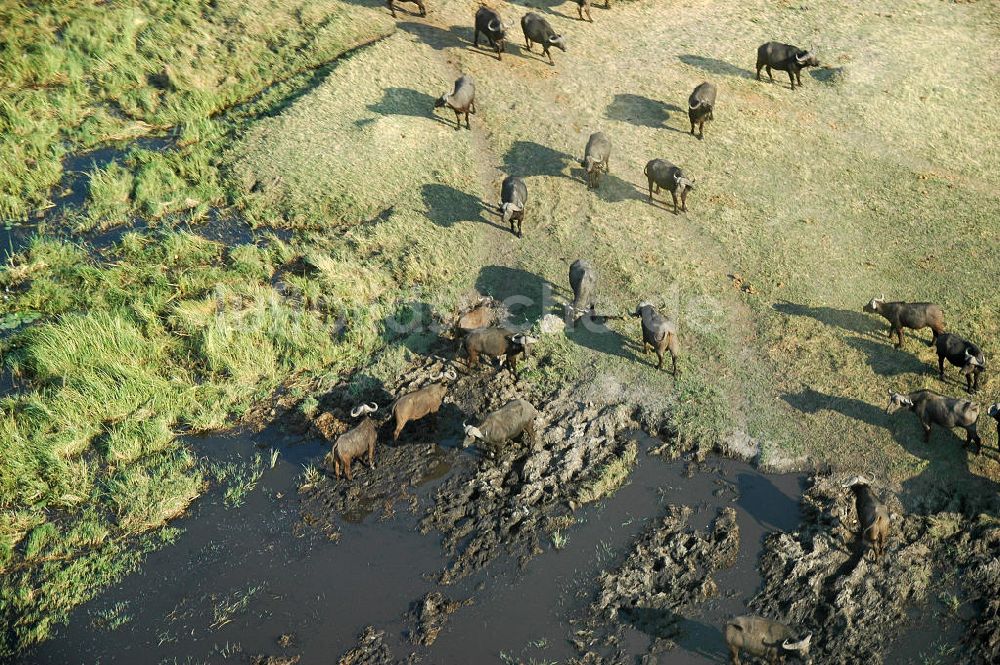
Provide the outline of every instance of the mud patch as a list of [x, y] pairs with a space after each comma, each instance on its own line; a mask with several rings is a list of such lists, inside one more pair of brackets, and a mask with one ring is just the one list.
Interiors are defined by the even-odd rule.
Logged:
[[671, 650], [680, 634], [683, 615], [694, 606], [718, 594], [720, 589], [712, 576], [717, 571], [734, 565], [741, 546], [735, 509], [727, 507], [720, 510], [710, 529], [704, 531], [693, 528], [691, 521], [694, 511], [691, 507], [671, 505], [663, 519], [640, 536], [625, 562], [613, 572], [605, 572], [600, 576], [598, 598], [576, 636], [575, 644], [583, 653], [580, 663], [623, 663], [628, 654], [628, 626], [652, 637], [651, 654]]
[[407, 617], [415, 626], [409, 630], [409, 641], [414, 644], [428, 646], [432, 645], [451, 614], [461, 608], [472, 603], [471, 599], [460, 601], [451, 601], [438, 591], [427, 593], [422, 600], [414, 604]]
[[[939, 654], [958, 653], [976, 662], [997, 662], [998, 624], [994, 619], [998, 607], [989, 600], [997, 596], [1000, 566], [995, 559], [1000, 543], [1000, 530], [992, 519], [973, 520], [958, 513], [936, 513], [928, 515], [903, 515], [899, 500], [881, 491], [893, 517], [886, 555], [876, 562], [860, 555], [852, 496], [839, 483], [844, 479], [817, 475], [803, 497], [803, 523], [797, 532], [776, 534], [767, 538], [761, 564], [764, 586], [749, 606], [758, 614], [779, 619], [800, 631], [813, 633], [813, 657], [820, 662], [843, 662], [844, 653], [864, 662], [881, 663], [891, 654], [898, 662], [927, 655], [925, 649]], [[929, 641], [922, 635], [913, 640], [900, 640], [913, 627], [927, 622], [934, 627], [933, 636], [953, 641]], [[954, 642], [959, 636], [948, 627], [960, 625], [967, 620], [969, 627], [961, 648]], [[887, 645], [895, 642], [898, 648], [887, 650]]]

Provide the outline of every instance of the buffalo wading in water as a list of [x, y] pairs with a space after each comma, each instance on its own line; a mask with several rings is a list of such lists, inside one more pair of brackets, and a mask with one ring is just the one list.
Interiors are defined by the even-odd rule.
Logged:
[[861, 555], [866, 556], [871, 553], [873, 559], [877, 559], [884, 554], [890, 523], [889, 513], [886, 505], [877, 498], [871, 488], [871, 482], [863, 476], [855, 476], [843, 484], [843, 488], [849, 488], [854, 494], [857, 519], [859, 524], [861, 543]]
[[595, 132], [589, 138], [585, 150], [585, 155], [580, 165], [586, 169], [589, 189], [597, 189], [599, 182], [599, 177], [602, 171], [606, 174], [609, 173], [609, 160], [611, 149], [611, 142], [603, 132]]
[[694, 136], [696, 124], [699, 129], [698, 138], [702, 139], [704, 135], [704, 125], [706, 121], [714, 120], [714, 107], [716, 103], [717, 89], [713, 83], [703, 82], [692, 91], [688, 101], [688, 111], [691, 128], [690, 133]]
[[649, 190], [649, 201], [653, 201], [654, 187], [657, 194], [663, 188], [667, 189], [671, 194], [674, 207], [673, 213], [678, 214], [678, 200], [680, 200], [680, 211], [687, 212], [686, 201], [688, 192], [694, 189], [694, 180], [686, 177], [680, 168], [663, 159], [652, 159], [644, 169], [644, 174], [647, 178]]
[[787, 72], [789, 76], [793, 91], [797, 81], [801, 88], [802, 83], [800, 73], [803, 68], [820, 66], [817, 58], [812, 52], [793, 45], [774, 42], [768, 42], [760, 46], [757, 52], [756, 77], [759, 81], [761, 68], [765, 68], [772, 83], [773, 79], [772, 69]]
[[960, 428], [965, 429], [967, 434], [966, 444], [974, 445], [974, 453], [981, 453], [981, 438], [977, 431], [977, 423], [980, 412], [980, 405], [967, 400], [945, 397], [924, 388], [908, 394], [897, 393], [889, 389], [889, 403], [886, 409], [888, 415], [902, 408], [907, 408], [916, 414], [924, 433], [924, 441], [929, 443], [932, 426], [936, 424], [947, 429]]
[[470, 331], [463, 341], [462, 347], [468, 359], [468, 364], [470, 368], [478, 366], [479, 356], [496, 357], [502, 364], [506, 362], [509, 366], [512, 373], [517, 380], [517, 359], [519, 355], [529, 356], [532, 345], [537, 343], [537, 339], [524, 334], [519, 334], [502, 327], [490, 327]]
[[447, 395], [448, 389], [447, 383], [439, 380], [443, 377], [449, 381], [453, 381], [458, 377], [454, 370], [450, 369], [444, 373], [437, 373], [429, 377], [433, 383], [402, 396], [394, 403], [392, 413], [395, 420], [395, 427], [392, 440], [398, 441], [400, 434], [407, 423], [419, 420], [429, 415], [436, 416]]
[[541, 16], [533, 12], [528, 12], [521, 18], [521, 24], [527, 50], [531, 52], [533, 42], [542, 45], [544, 55], [549, 59], [550, 65], [554, 65], [550, 50], [550, 46], [555, 46], [561, 50], [566, 52], [565, 38], [555, 32], [549, 23]]
[[393, 18], [396, 18], [395, 3], [404, 2], [409, 2], [415, 4], [419, 11], [419, 15], [424, 18], [427, 14], [423, 0], [386, 0], [386, 4], [390, 11]]
[[515, 176], [509, 176], [501, 183], [501, 194], [498, 206], [503, 222], [510, 225], [511, 232], [516, 234], [519, 238], [522, 237], [522, 226], [528, 194], [526, 184], [522, 178]]
[[897, 336], [896, 348], [901, 348], [903, 344], [903, 328], [918, 330], [929, 327], [932, 329], [932, 342], [927, 342], [928, 346], [932, 345], [939, 335], [943, 333], [945, 327], [943, 310], [939, 305], [928, 302], [907, 303], [898, 301], [892, 302], [886, 302], [884, 293], [877, 298], [873, 298], [862, 308], [865, 313], [877, 313], [889, 322], [889, 337]]
[[803, 638], [799, 638], [784, 624], [757, 616], [739, 616], [727, 622], [724, 628], [724, 638], [729, 651], [731, 665], [739, 665], [741, 651], [753, 656], [766, 658], [770, 662], [783, 662], [787, 656], [795, 657], [805, 663], [810, 663], [809, 652], [812, 634], [808, 634]]
[[352, 463], [355, 459], [363, 457], [367, 451], [369, 468], [374, 469], [374, 450], [377, 439], [377, 433], [374, 422], [368, 415], [378, 410], [378, 404], [373, 403], [359, 405], [351, 411], [351, 418], [364, 416], [358, 425], [338, 437], [333, 446], [330, 454], [333, 458], [335, 476], [339, 479], [343, 470], [348, 481], [353, 480], [351, 468]]
[[445, 107], [452, 109], [456, 116], [456, 131], [460, 129], [461, 117], [464, 113], [467, 128], [471, 129], [469, 121], [469, 113], [476, 114], [475, 99], [475, 85], [471, 76], [462, 74], [455, 82], [453, 92], [449, 94], [444, 94], [435, 101], [435, 109]]
[[463, 423], [465, 434], [462, 446], [467, 446], [473, 443], [483, 443], [490, 444], [493, 449], [515, 439], [524, 433], [527, 444], [533, 445], [537, 439], [535, 421], [539, 414], [532, 404], [522, 399], [516, 399], [509, 402], [499, 409], [486, 416], [478, 426], [473, 426]]
[[938, 335], [934, 341], [938, 358], [939, 370], [939, 379], [944, 381], [944, 363], [946, 359], [953, 365], [960, 368], [960, 373], [966, 378], [967, 385], [966, 390], [970, 393], [978, 392], [980, 374], [986, 369], [985, 357], [979, 346], [952, 333], [943, 333]]
[[495, 49], [498, 60], [502, 60], [502, 54], [506, 44], [506, 31], [510, 28], [509, 24], [505, 25], [502, 21], [500, 15], [494, 9], [481, 5], [477, 11], [475, 19], [474, 46], [478, 48], [480, 32], [485, 36], [490, 45]]
[[674, 376], [678, 376], [677, 360], [679, 353], [679, 347], [676, 324], [659, 314], [651, 304], [643, 302], [639, 304], [632, 316], [640, 318], [643, 344], [643, 353], [647, 353], [650, 347], [656, 352], [658, 359], [657, 369], [662, 370], [664, 353], [669, 351], [672, 361], [672, 372]]

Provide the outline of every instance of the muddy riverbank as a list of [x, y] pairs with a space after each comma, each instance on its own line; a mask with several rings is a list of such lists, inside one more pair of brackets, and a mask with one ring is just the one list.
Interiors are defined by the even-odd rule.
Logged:
[[[22, 662], [63, 663], [91, 660], [129, 662], [140, 654], [157, 662], [246, 662], [255, 656], [301, 656], [303, 662], [328, 661], [332, 654], [348, 656], [346, 663], [388, 652], [391, 662], [419, 657], [426, 662], [496, 662], [503, 654], [516, 660], [573, 658], [578, 652], [570, 640], [586, 617], [603, 571], [628, 559], [636, 537], [677, 509], [688, 513], [692, 524], [706, 524], [720, 510], [733, 511], [741, 534], [728, 585], [682, 626], [679, 652], [690, 662], [712, 662], [704, 656], [718, 651], [716, 624], [727, 614], [739, 609], [756, 587], [754, 570], [763, 535], [772, 529], [792, 529], [797, 522], [798, 476], [765, 477], [745, 464], [719, 459], [700, 465], [641, 454], [626, 484], [610, 498], [577, 509], [558, 550], [552, 539], [538, 542], [541, 551], [523, 565], [507, 552], [451, 584], [440, 584], [443, 572], [453, 569], [438, 533], [419, 531], [419, 516], [433, 513], [437, 494], [460, 473], [473, 469], [476, 452], [444, 447], [435, 452], [451, 464], [445, 474], [410, 487], [417, 508], [364, 515], [344, 513], [338, 523], [336, 542], [303, 520], [312, 510], [299, 494], [302, 465], [320, 460], [326, 447], [311, 436], [268, 433], [198, 441], [197, 449], [225, 459], [249, 460], [262, 443], [280, 448], [279, 462], [266, 471], [241, 508], [227, 508], [218, 492], [210, 493], [175, 525], [184, 531], [175, 544], [150, 555], [142, 570], [76, 612], [69, 625]], [[653, 637], [634, 629], [629, 640], [637, 654], [644, 653]]]

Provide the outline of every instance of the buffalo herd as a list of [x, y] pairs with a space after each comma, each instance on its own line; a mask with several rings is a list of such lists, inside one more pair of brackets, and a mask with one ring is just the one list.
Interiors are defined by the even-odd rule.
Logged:
[[[930, 327], [938, 358], [939, 379], [945, 380], [944, 360], [959, 368], [969, 393], [976, 393], [986, 362], [980, 346], [945, 330], [943, 308], [933, 303], [888, 302], [882, 295], [865, 304], [862, 311], [883, 316], [897, 348], [902, 348], [904, 327], [915, 331]], [[528, 357], [538, 339], [496, 324], [494, 302], [485, 297], [458, 318], [454, 330], [469, 370], [476, 367], [482, 357], [495, 359], [501, 368], [506, 365], [517, 382], [517, 358]], [[724, 637], [733, 663], [738, 663], [740, 653], [782, 660], [789, 655], [807, 661], [812, 635], [800, 635], [781, 623], [756, 616], [738, 616], [724, 625]], [[927, 441], [933, 426], [965, 429], [967, 442], [977, 454], [982, 447], [976, 424], [982, 407], [972, 401], [947, 397], [925, 389], [903, 394], [889, 389], [887, 414], [905, 408], [915, 412]], [[482, 418], [477, 426], [464, 423], [464, 444], [488, 445], [491, 452], [520, 436], [533, 443], [540, 414], [527, 400], [515, 399]], [[857, 475], [843, 485], [854, 493], [861, 551], [877, 559], [885, 552], [890, 521], [887, 506], [875, 496], [870, 479]], [[350, 481], [352, 460], [366, 457], [373, 469], [376, 428], [371, 415], [379, 408], [375, 403], [358, 405], [350, 414], [361, 422], [336, 440], [331, 451], [338, 479], [342, 470]], [[397, 398], [391, 411], [396, 421], [392, 439], [397, 440], [406, 424], [436, 413], [448, 398], [449, 383], [458, 377], [452, 369], [432, 375], [430, 384]], [[679, 343], [677, 325], [644, 301], [631, 314], [641, 320], [642, 349], [657, 352], [657, 369], [662, 369], [665, 353], [670, 355], [674, 376], [678, 374]], [[757, 48], [756, 79], [763, 68], [773, 82], [773, 70], [787, 71], [792, 89], [802, 86], [801, 69], [820, 65], [816, 55], [808, 49], [770, 41]], [[674, 214], [687, 211], [686, 200], [695, 183], [681, 168], [663, 159], [651, 159], [644, 169], [650, 200], [663, 189], [670, 191]], [[586, 316], [595, 319], [596, 268], [584, 258], [571, 264], [568, 278], [575, 299], [564, 305], [567, 323]], [[497, 211], [513, 233], [520, 237], [529, 193], [524, 178], [512, 174], [503, 181]], [[527, 12], [520, 21], [527, 50], [538, 44], [552, 65], [551, 46], [566, 52], [566, 40], [539, 13]], [[484, 5], [475, 13], [473, 45], [478, 48], [481, 35], [501, 60], [510, 25], [493, 9]], [[585, 170], [588, 189], [599, 188], [601, 174], [608, 174], [612, 141], [604, 132], [595, 132], [588, 140], [581, 163]], [[714, 119], [717, 85], [704, 81], [693, 89], [687, 102], [691, 134], [703, 139], [705, 122]], [[456, 115], [456, 131], [463, 116], [469, 129], [469, 114], [476, 114], [474, 81], [467, 73], [455, 81], [453, 91], [436, 99], [435, 108], [449, 107]], [[427, 13], [422, 0], [386, 0], [389, 9], [395, 17], [395, 2], [415, 2], [422, 17]], [[1000, 438], [1000, 402], [988, 408], [987, 414], [996, 420]], [[590, 19], [590, 0], [578, 0], [580, 17]]]

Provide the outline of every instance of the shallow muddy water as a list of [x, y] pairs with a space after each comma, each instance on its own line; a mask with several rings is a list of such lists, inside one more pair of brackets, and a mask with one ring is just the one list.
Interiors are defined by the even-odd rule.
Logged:
[[[723, 655], [720, 623], [742, 610], [760, 581], [755, 568], [764, 533], [797, 526], [801, 476], [764, 476], [746, 464], [712, 457], [690, 476], [683, 461], [667, 462], [643, 453], [627, 484], [606, 500], [579, 510], [561, 551], [545, 541], [542, 553], [522, 568], [505, 558], [449, 586], [435, 583], [446, 562], [437, 533], [420, 534], [416, 524], [438, 485], [464, 465], [440, 466], [445, 472], [414, 489], [421, 506], [414, 512], [398, 509], [388, 520], [375, 513], [358, 522], [341, 520], [339, 542], [331, 542], [300, 522], [296, 484], [304, 463], [320, 458], [327, 447], [295, 437], [251, 435], [196, 440], [195, 449], [216, 459], [251, 458], [257, 442], [281, 449], [278, 465], [266, 471], [241, 508], [226, 508], [218, 491], [211, 492], [173, 525], [185, 530], [175, 544], [150, 554], [140, 571], [75, 611], [69, 625], [24, 659], [23, 663], [246, 662], [251, 655], [301, 655], [303, 663], [332, 662], [356, 644], [358, 634], [369, 624], [385, 632], [385, 642], [399, 660], [414, 652], [430, 663], [549, 662], [578, 655], [568, 640], [593, 600], [600, 572], [622, 563], [638, 534], [662, 517], [669, 503], [694, 508], [693, 527], [704, 528], [724, 506], [736, 509], [741, 545], [736, 565], [715, 575], [721, 594], [695, 607], [679, 624], [678, 648], [669, 653], [669, 663], [719, 662]], [[413, 603], [434, 589], [454, 601], [473, 600], [453, 613], [430, 648], [411, 644], [407, 637], [415, 624], [405, 616]], [[651, 637], [635, 629], [627, 642], [636, 656], [646, 652]], [[107, 631], [102, 620], [113, 609], [126, 620], [120, 628]], [[442, 457], [455, 460], [472, 452], [442, 448]], [[290, 646], [278, 646], [282, 634], [292, 634]]]

